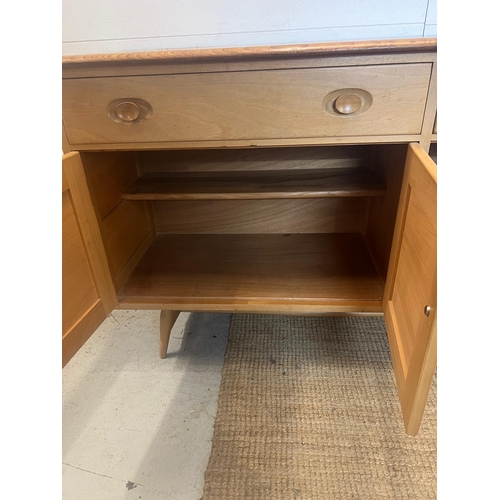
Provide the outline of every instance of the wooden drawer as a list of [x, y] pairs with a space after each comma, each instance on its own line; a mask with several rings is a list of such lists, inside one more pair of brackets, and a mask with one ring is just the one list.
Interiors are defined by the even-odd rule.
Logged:
[[[429, 84], [431, 63], [418, 63], [346, 67], [281, 70], [247, 71], [240, 72], [70, 79], [63, 80], [63, 119], [70, 145], [127, 144], [163, 142], [252, 140], [309, 139], [312, 144], [315, 138], [352, 137], [362, 142], [362, 137], [420, 134]], [[120, 122], [120, 117], [134, 119], [134, 111], [140, 112], [139, 118], [129, 122]], [[118, 107], [120, 100], [133, 102]]]

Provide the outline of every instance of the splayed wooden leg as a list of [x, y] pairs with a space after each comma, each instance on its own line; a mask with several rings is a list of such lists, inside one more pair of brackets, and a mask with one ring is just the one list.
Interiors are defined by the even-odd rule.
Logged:
[[171, 331], [180, 312], [181, 311], [162, 310], [160, 317], [160, 356], [163, 360], [166, 356]]

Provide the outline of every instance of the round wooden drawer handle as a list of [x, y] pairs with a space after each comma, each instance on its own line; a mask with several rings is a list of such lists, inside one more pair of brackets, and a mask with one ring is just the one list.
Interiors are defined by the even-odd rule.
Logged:
[[112, 101], [108, 106], [108, 116], [114, 121], [121, 124], [130, 125], [136, 124], [141, 122], [152, 114], [152, 107], [148, 102], [142, 99], [134, 98], [122, 98]]
[[345, 115], [352, 114], [358, 111], [362, 107], [363, 102], [360, 96], [354, 93], [347, 93], [343, 94], [336, 99], [334, 103], [335, 110], [340, 113]]
[[140, 109], [138, 105], [133, 102], [127, 101], [123, 101], [116, 106], [115, 111], [117, 118], [126, 122], [133, 122], [139, 117], [140, 113]]
[[373, 102], [373, 98], [371, 94], [365, 90], [357, 88], [343, 88], [331, 92], [324, 97], [323, 102], [323, 109], [329, 114], [341, 118], [351, 119], [349, 117], [355, 117], [364, 113], [370, 108]]

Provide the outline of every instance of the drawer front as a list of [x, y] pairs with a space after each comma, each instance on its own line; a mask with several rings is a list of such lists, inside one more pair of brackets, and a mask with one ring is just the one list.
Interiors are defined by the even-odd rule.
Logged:
[[430, 63], [367, 66], [306, 69], [102, 78], [69, 79], [63, 81], [63, 117], [69, 141], [72, 145], [190, 141], [210, 141], [379, 136], [420, 134], [431, 71]]

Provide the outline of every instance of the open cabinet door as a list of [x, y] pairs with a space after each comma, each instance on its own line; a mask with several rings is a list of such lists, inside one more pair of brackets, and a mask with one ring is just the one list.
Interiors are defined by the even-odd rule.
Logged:
[[77, 152], [73, 152], [63, 156], [62, 167], [62, 363], [63, 367], [79, 349], [113, 309], [117, 302], [116, 294], [112, 281], [98, 225], [88, 189], [80, 156]]
[[406, 432], [411, 435], [417, 435], [436, 366], [436, 330], [437, 240], [437, 166], [418, 144], [409, 144], [395, 229], [383, 302], [383, 308], [387, 327], [390, 346]]

